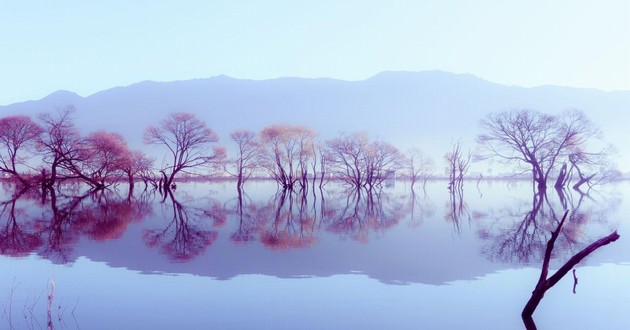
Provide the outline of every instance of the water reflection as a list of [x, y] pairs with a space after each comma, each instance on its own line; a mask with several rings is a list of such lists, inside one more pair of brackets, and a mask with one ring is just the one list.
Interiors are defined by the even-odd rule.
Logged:
[[203, 253], [207, 246], [211, 245], [217, 238], [218, 232], [211, 227], [221, 227], [226, 222], [226, 215], [224, 210], [217, 201], [211, 201], [202, 207], [198, 207], [184, 204], [177, 200], [172, 192], [167, 190], [167, 194], [168, 200], [163, 200], [163, 203], [171, 203], [164, 206], [170, 209], [171, 216], [169, 221], [162, 228], [156, 228], [146, 229], [143, 235], [143, 239], [147, 246], [153, 248], [157, 248], [172, 261], [180, 262], [184, 262], [191, 259], [196, 256]]
[[[543, 260], [545, 248], [551, 232], [558, 225], [564, 211], [569, 210], [569, 217], [557, 240], [554, 255], [561, 255], [565, 256], [573, 253], [587, 242], [590, 238], [585, 227], [595, 219], [602, 221], [619, 206], [620, 199], [609, 198], [597, 202], [589, 195], [580, 193], [576, 199], [572, 193], [566, 190], [556, 190], [558, 200], [554, 201], [546, 192], [534, 193], [529, 204], [522, 201], [516, 202], [512, 205], [507, 205], [494, 214], [488, 215], [492, 220], [482, 223], [478, 230], [478, 237], [487, 243], [481, 252], [491, 260], [513, 264], [527, 264], [538, 263]], [[585, 198], [589, 198], [594, 202], [587, 210], [582, 207]]]
[[447, 205], [448, 211], [445, 215], [445, 219], [453, 224], [453, 227], [458, 233], [461, 229], [461, 221], [464, 219], [470, 221], [471, 217], [464, 199], [464, 191], [463, 186], [459, 185], [453, 188], [449, 188], [449, 200]]
[[408, 204], [409, 212], [409, 223], [411, 227], [418, 227], [427, 219], [434, 217], [436, 210], [435, 206], [429, 197], [426, 192], [426, 183], [425, 181], [422, 197], [420, 197], [412, 187], [410, 190], [411, 191]]
[[15, 257], [21, 257], [27, 255], [42, 245], [42, 239], [37, 233], [33, 232], [34, 225], [32, 221], [20, 222], [17, 221], [17, 216], [23, 217], [25, 213], [23, 209], [16, 205], [19, 197], [27, 198], [25, 190], [14, 195], [9, 199], [0, 203], [0, 219], [4, 219], [6, 223], [0, 232], [0, 254]]
[[[542, 259], [546, 242], [564, 210], [572, 210], [556, 243], [556, 254], [570, 255], [599, 234], [592, 228], [608, 231], [613, 224], [607, 222], [608, 214], [615, 211], [620, 202], [619, 196], [599, 196], [593, 191], [586, 195], [572, 191], [551, 191], [547, 194], [534, 194], [523, 185], [500, 183], [484, 186], [485, 192], [464, 197], [464, 191], [447, 192], [441, 181], [435, 181], [419, 194], [402, 184], [380, 190], [348, 189], [331, 183], [324, 189], [263, 191], [269, 188], [246, 188], [241, 191], [212, 192], [213, 184], [202, 184], [195, 188], [182, 184], [177, 191], [161, 194], [157, 191], [102, 190], [95, 194], [75, 184], [42, 191], [21, 191], [10, 194], [0, 202], [0, 254], [17, 257], [33, 253], [57, 263], [69, 263], [81, 256], [94, 255], [97, 248], [100, 260], [145, 271], [181, 271], [181, 267], [168, 265], [194, 263], [197, 258], [217, 265], [211, 271], [187, 267], [187, 272], [227, 278], [243, 273], [269, 273], [290, 276], [309, 274], [332, 274], [362, 271], [387, 282], [406, 281], [429, 281], [437, 283], [483, 275], [506, 266], [538, 263]], [[269, 254], [265, 251], [298, 252], [312, 261], [308, 264], [302, 262], [297, 270], [293, 254], [277, 253]], [[127, 246], [134, 249], [133, 255], [122, 255], [114, 246]], [[233, 260], [242, 260], [248, 270], [234, 266]], [[142, 255], [146, 263], [140, 263], [134, 255]], [[90, 242], [106, 243], [95, 247]]]
[[76, 187], [72, 187], [65, 193], [61, 193], [54, 189], [20, 191], [1, 203], [0, 218], [5, 218], [6, 224], [1, 235], [0, 251], [3, 255], [16, 256], [24, 256], [34, 252], [56, 263], [66, 263], [72, 261], [70, 255], [77, 242], [83, 237], [99, 241], [120, 239], [129, 223], [140, 221], [152, 212], [149, 201], [141, 199], [134, 199], [129, 196], [122, 196], [112, 190], [104, 190], [97, 192], [86, 191], [82, 192]]
[[[328, 203], [328, 209], [323, 212], [324, 216], [322, 221], [327, 231], [337, 234], [343, 237], [358, 241], [364, 243], [368, 242], [371, 233], [378, 233], [393, 227], [397, 224], [410, 213], [410, 208], [404, 205], [402, 201], [394, 198], [382, 191], [366, 190], [357, 190], [353, 189], [333, 199], [338, 203]], [[339, 202], [345, 199], [345, 203]]]

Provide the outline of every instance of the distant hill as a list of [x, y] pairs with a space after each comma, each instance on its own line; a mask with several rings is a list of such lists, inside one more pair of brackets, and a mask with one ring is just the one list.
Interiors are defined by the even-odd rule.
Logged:
[[421, 72], [384, 72], [364, 81], [347, 81], [328, 79], [285, 78], [266, 80], [246, 80], [220, 76], [211, 78], [168, 82], [145, 81], [124, 87], [116, 87], [85, 97], [66, 91], [58, 91], [40, 100], [23, 102], [0, 107], [0, 116], [19, 113], [33, 116], [69, 104], [77, 107], [77, 123], [84, 132], [103, 129], [122, 133], [133, 148], [142, 148], [142, 131], [149, 125], [157, 123], [170, 112], [181, 111], [194, 113], [216, 131], [222, 139], [221, 143], [229, 147], [228, 133], [235, 128], [247, 128], [256, 131], [271, 123], [286, 123], [306, 125], [316, 129], [322, 138], [329, 138], [340, 132], [366, 131], [403, 149], [416, 146], [435, 158], [439, 158], [449, 150], [452, 141], [459, 139], [473, 148], [476, 135], [480, 133], [479, 120], [489, 113], [501, 110], [526, 108], [553, 113], [568, 109], [581, 109], [601, 127], [607, 140], [616, 144], [619, 150], [618, 162], [622, 170], [630, 171], [630, 145], [622, 143], [627, 135], [626, 123], [630, 123], [630, 91], [606, 92], [597, 90], [546, 86], [531, 88], [507, 86], [489, 82], [474, 76], [434, 71]]

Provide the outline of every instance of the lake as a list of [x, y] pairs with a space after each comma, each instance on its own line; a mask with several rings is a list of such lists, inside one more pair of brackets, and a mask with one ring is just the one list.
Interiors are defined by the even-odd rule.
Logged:
[[574, 276], [570, 273], [547, 293], [533, 316], [539, 329], [561, 329], [626, 328], [630, 322], [627, 300], [630, 295], [630, 243], [628, 222], [630, 181], [594, 187], [586, 196], [570, 190], [559, 194], [551, 187], [545, 196], [535, 195], [528, 181], [466, 181], [462, 194], [449, 194], [445, 181], [435, 180], [411, 190], [407, 182], [391, 181], [380, 192], [349, 192], [345, 187], [330, 182], [322, 189], [310, 187], [306, 193], [279, 193], [274, 182], [248, 182], [240, 199], [234, 182], [180, 183], [172, 196], [163, 196], [138, 184], [130, 195], [126, 186], [93, 194], [81, 186], [67, 185], [52, 195], [29, 191], [14, 197], [11, 187], [0, 187], [0, 315], [0, 328], [15, 329], [356, 329], [524, 329], [520, 314], [539, 277], [547, 240], [566, 209], [571, 211], [555, 245], [551, 268], [556, 269], [588, 244], [618, 229], [621, 239], [592, 253], [575, 268], [578, 284], [574, 293]]

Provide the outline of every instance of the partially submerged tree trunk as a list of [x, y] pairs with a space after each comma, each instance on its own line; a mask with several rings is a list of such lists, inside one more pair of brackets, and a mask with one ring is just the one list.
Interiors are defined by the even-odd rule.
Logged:
[[599, 248], [617, 240], [621, 236], [615, 231], [607, 236], [600, 239], [594, 242], [573, 256], [551, 276], [547, 278], [551, 256], [555, 243], [568, 214], [567, 210], [548, 242], [542, 267], [541, 268], [541, 275], [531, 296], [524, 308], [521, 315], [525, 326], [528, 330], [537, 329], [532, 316], [535, 310], [547, 291], [552, 287], [577, 264], [584, 258]]

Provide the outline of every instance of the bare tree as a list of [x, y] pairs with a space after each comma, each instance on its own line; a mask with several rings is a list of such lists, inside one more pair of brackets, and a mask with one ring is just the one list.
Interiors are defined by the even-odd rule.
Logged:
[[469, 164], [471, 160], [472, 156], [471, 150], [464, 154], [461, 148], [461, 143], [462, 142], [458, 141], [452, 144], [452, 151], [448, 152], [444, 157], [447, 163], [447, 173], [449, 177], [449, 183], [448, 188], [450, 191], [461, 190], [463, 186], [463, 180], [469, 169]]
[[153, 160], [147, 157], [143, 152], [139, 151], [131, 151], [129, 156], [126, 160], [122, 165], [122, 171], [126, 174], [129, 186], [130, 186], [130, 193], [133, 189], [134, 185], [134, 179], [138, 176], [141, 178], [145, 185], [145, 190], [147, 187], [147, 182], [149, 181], [152, 165], [153, 167]]
[[332, 173], [336, 178], [340, 178], [345, 182], [358, 188], [365, 184], [365, 151], [369, 142], [369, 138], [367, 133], [356, 133], [352, 134], [342, 134], [338, 137], [326, 142], [327, 150], [327, 162]]
[[380, 141], [370, 141], [367, 133], [357, 133], [353, 134], [343, 134], [337, 138], [330, 140], [326, 142], [328, 156], [326, 160], [333, 175], [347, 183], [358, 188], [364, 187], [370, 189], [381, 185], [384, 180], [395, 177], [395, 171], [401, 167], [401, 163], [402, 157], [398, 149], [388, 143]]
[[259, 154], [260, 145], [258, 141], [255, 133], [247, 130], [235, 130], [230, 134], [230, 138], [237, 144], [237, 153], [236, 157], [226, 162], [225, 169], [229, 174], [237, 178], [237, 189], [240, 191], [243, 185], [255, 171], [259, 167], [256, 161]]
[[433, 166], [433, 161], [429, 158], [424, 155], [420, 150], [414, 148], [408, 151], [405, 160], [405, 168], [407, 171], [407, 176], [411, 182], [411, 189], [413, 190], [415, 183], [422, 178], [423, 182], [423, 187], [425, 187], [426, 183], [430, 176]]
[[312, 129], [300, 126], [284, 125], [272, 125], [263, 129], [260, 134], [261, 150], [261, 156], [260, 160], [261, 164], [284, 189], [292, 189], [297, 181], [301, 181], [304, 187], [308, 171], [308, 161], [312, 156], [312, 145], [316, 134]]
[[366, 153], [366, 177], [368, 189], [379, 186], [386, 180], [395, 178], [396, 171], [401, 167], [402, 155], [396, 147], [388, 143], [380, 141], [373, 141], [368, 146]]
[[507, 163], [515, 163], [528, 169], [532, 174], [532, 178], [540, 191], [545, 190], [550, 173], [556, 170], [557, 165], [573, 151], [584, 148], [589, 140], [598, 134], [598, 130], [582, 112], [576, 111], [565, 112], [560, 116], [553, 116], [529, 110], [520, 110], [495, 113], [489, 115], [480, 123], [485, 133], [478, 136], [478, 141], [485, 153], [481, 158], [498, 158]]
[[76, 161], [81, 155], [80, 151], [83, 145], [79, 132], [73, 123], [72, 116], [75, 111], [74, 107], [70, 105], [63, 108], [57, 109], [53, 115], [48, 113], [38, 116], [44, 132], [39, 136], [38, 147], [43, 157], [43, 162], [49, 165], [50, 171], [49, 175], [46, 169], [42, 168], [42, 186], [50, 188], [59, 180], [70, 176], [69, 170], [71, 167], [72, 162]]
[[21, 184], [25, 185], [29, 184], [28, 180], [19, 173], [18, 165], [26, 165], [27, 156], [21, 155], [21, 151], [27, 149], [34, 149], [35, 143], [38, 137], [41, 132], [41, 128], [27, 116], [11, 116], [0, 119], [0, 173], [5, 173], [18, 180]]
[[177, 174], [181, 172], [185, 173], [192, 169], [207, 166], [217, 166], [225, 157], [225, 149], [218, 146], [212, 146], [212, 144], [218, 142], [218, 137], [215, 132], [211, 129], [203, 122], [190, 113], [171, 113], [161, 122], [159, 126], [151, 126], [146, 129], [144, 135], [144, 140], [145, 144], [163, 145], [169, 150], [171, 158], [171, 163], [164, 166], [161, 170], [164, 177], [164, 184], [167, 190], [170, 188]]

